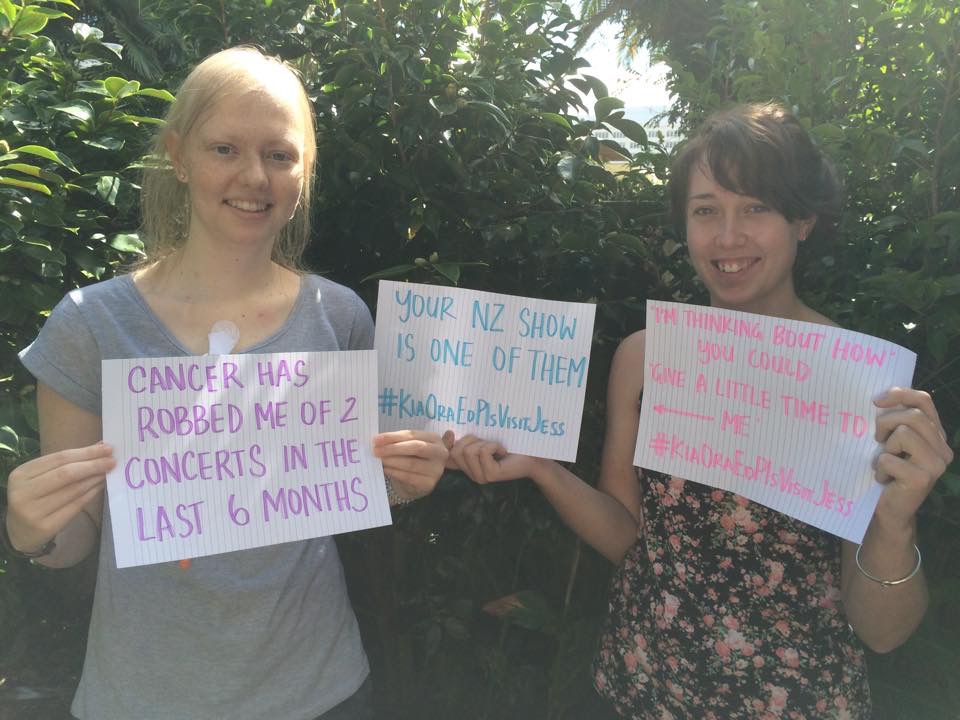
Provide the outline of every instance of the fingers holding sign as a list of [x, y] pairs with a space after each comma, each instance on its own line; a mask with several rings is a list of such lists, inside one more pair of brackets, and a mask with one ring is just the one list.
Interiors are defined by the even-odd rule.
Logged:
[[438, 434], [419, 430], [403, 430], [378, 434], [374, 439], [374, 454], [381, 459], [385, 475], [393, 482], [398, 493], [404, 501], [415, 499], [431, 494], [444, 470], [448, 456], [447, 446]]
[[883, 449], [876, 461], [876, 468], [882, 482], [887, 484], [878, 506], [877, 513], [904, 522], [911, 522], [914, 514], [953, 459], [953, 452], [947, 443], [946, 434], [932, 399], [928, 393], [908, 388], [893, 388], [874, 402], [883, 412], [877, 418], [875, 437]]
[[8, 505], [6, 522], [11, 543], [19, 550], [29, 552], [40, 548], [65, 528], [103, 489], [106, 474], [116, 465], [112, 448], [103, 442], [81, 448], [64, 450], [39, 457], [20, 466], [11, 472], [7, 486]]
[[450, 450], [450, 461], [447, 467], [454, 467], [462, 471], [476, 483], [483, 484], [514, 480], [529, 477], [533, 474], [536, 459], [526, 455], [509, 453], [501, 443], [494, 441], [487, 441], [472, 435], [467, 435], [455, 441]]

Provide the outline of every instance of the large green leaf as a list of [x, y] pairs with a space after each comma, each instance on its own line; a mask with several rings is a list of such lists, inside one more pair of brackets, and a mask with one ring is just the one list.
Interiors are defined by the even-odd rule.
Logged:
[[109, 95], [116, 99], [121, 99], [140, 92], [140, 85], [139, 81], [129, 81], [119, 77], [114, 76], [104, 79], [104, 87]]
[[33, 5], [25, 5], [18, 14], [11, 29], [11, 34], [16, 37], [30, 35], [36, 33], [45, 28], [48, 22], [53, 19], [64, 17], [69, 17], [66, 13]]
[[457, 285], [460, 279], [461, 273], [461, 267], [459, 263], [432, 263], [433, 267], [437, 272], [448, 280], [454, 285]]
[[141, 88], [135, 93], [138, 95], [151, 97], [163, 100], [171, 103], [175, 100], [175, 96], [168, 90], [155, 88]]
[[608, 118], [613, 111], [624, 107], [624, 102], [618, 98], [612, 97], [602, 97], [597, 100], [594, 106], [594, 113], [597, 121], [603, 121]]
[[605, 122], [623, 133], [625, 137], [632, 141], [642, 145], [647, 145], [647, 134], [643, 126], [635, 121], [622, 117], [608, 117]]
[[0, 11], [5, 19], [5, 27], [11, 27], [15, 21], [18, 11], [18, 7], [10, 0], [0, 0]]
[[42, 169], [37, 166], [24, 163], [8, 163], [0, 167], [0, 171], [15, 171], [40, 179], [58, 184], [63, 184], [64, 180], [54, 173]]
[[19, 452], [20, 440], [15, 430], [7, 425], [0, 427], [0, 452], [16, 455]]
[[41, 157], [54, 162], [74, 172], [79, 172], [74, 164], [67, 155], [61, 152], [52, 150], [46, 147], [35, 145], [25, 145], [12, 149], [10, 153], [26, 153]]
[[541, 118], [551, 123], [560, 127], [568, 132], [572, 132], [572, 127], [566, 118], [556, 113], [544, 112], [539, 115]]
[[32, 190], [48, 195], [52, 194], [49, 188], [45, 184], [4, 176], [0, 176], [0, 184]]
[[66, 263], [66, 257], [63, 252], [41, 241], [26, 241], [16, 246], [17, 251], [22, 254], [35, 259], [43, 261], [56, 263], [61, 265]]
[[381, 270], [370, 274], [361, 279], [362, 282], [366, 282], [383, 279], [391, 279], [405, 276], [409, 273], [417, 269], [418, 265], [406, 263]]
[[87, 123], [91, 121], [94, 115], [94, 110], [90, 104], [81, 100], [74, 100], [76, 101], [54, 105], [49, 109], [63, 113]]
[[119, 233], [111, 237], [109, 244], [113, 248], [122, 252], [142, 254], [144, 249], [143, 243], [137, 233]]
[[593, 93], [595, 98], [598, 99], [610, 96], [605, 84], [599, 79], [594, 76], [584, 74], [581, 78], [572, 78], [569, 82], [586, 94]]

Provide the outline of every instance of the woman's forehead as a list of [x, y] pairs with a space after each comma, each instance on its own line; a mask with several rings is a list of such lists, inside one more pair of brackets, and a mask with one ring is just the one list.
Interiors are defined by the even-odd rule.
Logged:
[[712, 156], [704, 151], [692, 164], [688, 181], [688, 193], [696, 180], [701, 184], [711, 184], [735, 194], [755, 197], [757, 189], [751, 187], [757, 183], [752, 181], [751, 173], [744, 168], [744, 163], [735, 162], [733, 158]]
[[264, 134], [282, 136], [301, 145], [309, 128], [300, 104], [296, 99], [266, 88], [258, 88], [224, 93], [200, 117], [195, 129], [201, 134], [229, 131], [239, 134]]
[[687, 197], [688, 201], [700, 199], [735, 196], [746, 199], [754, 200], [760, 197], [740, 187], [733, 187], [729, 184], [731, 180], [737, 180], [736, 176], [724, 178], [726, 182], [722, 182], [715, 177], [711, 168], [704, 163], [698, 162], [692, 166], [688, 179]]

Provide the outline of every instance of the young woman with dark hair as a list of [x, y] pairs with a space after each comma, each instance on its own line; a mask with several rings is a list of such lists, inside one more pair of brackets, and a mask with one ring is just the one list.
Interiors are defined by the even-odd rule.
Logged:
[[[885, 486], [861, 548], [730, 492], [633, 468], [644, 374], [644, 330], [625, 338], [616, 352], [609, 376], [606, 431], [599, 485], [595, 489], [553, 461], [508, 453], [502, 445], [472, 436], [461, 437], [451, 449], [449, 461], [481, 484], [530, 477], [578, 535], [618, 566], [612, 585], [609, 612], [594, 667], [596, 688], [625, 717], [638, 719], [847, 718], [866, 720], [872, 714], [861, 642], [882, 652], [900, 645], [920, 622], [928, 599], [915, 537], [916, 511], [953, 457], [933, 403], [925, 392], [895, 387], [874, 402], [882, 411], [876, 423], [876, 439], [883, 448], [876, 463], [878, 480]], [[686, 236], [690, 259], [716, 307], [822, 324], [834, 324], [799, 299], [792, 272], [798, 249], [813, 233], [833, 233], [841, 194], [833, 168], [795, 117], [777, 105], [743, 105], [710, 117], [677, 157], [671, 177], [672, 209]]]

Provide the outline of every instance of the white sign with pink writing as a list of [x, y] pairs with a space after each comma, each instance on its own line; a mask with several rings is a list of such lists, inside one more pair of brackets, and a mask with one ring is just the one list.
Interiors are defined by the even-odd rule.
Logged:
[[882, 339], [833, 327], [708, 307], [648, 301], [643, 395], [635, 465], [730, 491], [848, 540], [861, 542], [882, 488], [876, 478], [872, 464], [880, 449], [873, 435], [878, 411], [872, 400], [893, 386], [910, 387], [916, 359], [915, 353]]
[[372, 438], [377, 433], [376, 352], [362, 351], [230, 355], [114, 360], [103, 361], [103, 439], [113, 447], [118, 466], [106, 477], [117, 564], [118, 568], [179, 560], [362, 529], [391, 523], [381, 462], [372, 454]]

